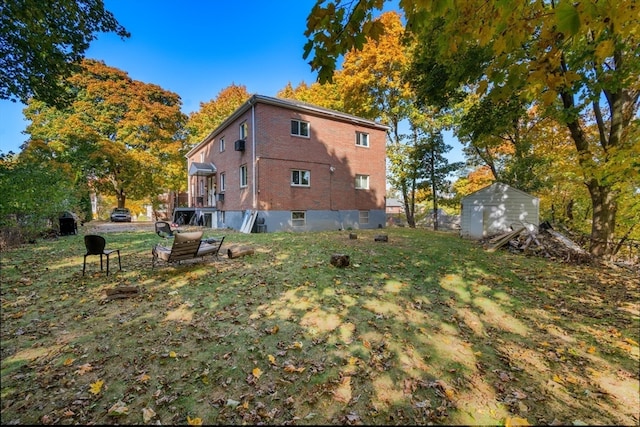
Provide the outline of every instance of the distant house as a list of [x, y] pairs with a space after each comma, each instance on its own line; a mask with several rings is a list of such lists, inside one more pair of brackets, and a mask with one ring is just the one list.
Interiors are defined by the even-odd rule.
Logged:
[[460, 229], [460, 236], [475, 239], [480, 239], [484, 237], [505, 232], [511, 230], [511, 226], [526, 225], [531, 224], [539, 226], [539, 199], [504, 183], [494, 183], [462, 198]]
[[215, 228], [232, 228], [244, 231], [297, 231], [377, 228], [385, 225], [385, 194], [386, 190], [385, 145], [388, 127], [376, 122], [297, 101], [254, 95], [187, 154], [189, 206], [201, 224]]
[[404, 212], [404, 205], [399, 199], [395, 198], [387, 198], [386, 201], [386, 213], [390, 215], [401, 214]]

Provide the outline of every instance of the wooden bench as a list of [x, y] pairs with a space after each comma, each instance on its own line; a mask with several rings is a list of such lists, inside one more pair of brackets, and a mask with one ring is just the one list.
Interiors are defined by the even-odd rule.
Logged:
[[196, 231], [192, 232], [175, 233], [172, 247], [170, 248], [157, 244], [152, 248], [152, 269], [159, 261], [164, 261], [169, 264], [197, 258], [203, 258], [207, 255], [213, 255], [217, 258], [225, 237], [219, 238], [213, 238], [202, 240], [203, 231]]

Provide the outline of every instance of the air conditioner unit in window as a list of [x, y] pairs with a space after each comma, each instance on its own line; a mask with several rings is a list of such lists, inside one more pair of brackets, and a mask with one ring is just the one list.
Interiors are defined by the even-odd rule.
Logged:
[[225, 197], [224, 193], [218, 193], [216, 196], [217, 201], [222, 202], [224, 202], [224, 195]]
[[235, 151], [244, 151], [245, 149], [245, 140], [237, 140], [234, 145]]

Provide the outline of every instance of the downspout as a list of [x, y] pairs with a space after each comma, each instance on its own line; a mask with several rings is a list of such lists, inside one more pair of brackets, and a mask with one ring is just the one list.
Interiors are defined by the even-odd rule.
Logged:
[[256, 104], [252, 103], [251, 110], [251, 120], [252, 126], [251, 130], [252, 138], [252, 208], [255, 210], [257, 206], [257, 176], [256, 174], [257, 170], [256, 159], [256, 137], [255, 114], [255, 105]]

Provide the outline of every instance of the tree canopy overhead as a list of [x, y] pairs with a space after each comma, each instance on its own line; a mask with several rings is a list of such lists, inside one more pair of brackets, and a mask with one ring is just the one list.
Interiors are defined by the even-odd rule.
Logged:
[[113, 32], [123, 38], [131, 35], [119, 24], [111, 12], [105, 10], [103, 0], [60, 0], [52, 1], [30, 0], [3, 0], [0, 4], [0, 99], [18, 100], [26, 104], [32, 97], [48, 104], [60, 106], [70, 101], [71, 94], [65, 90], [64, 79], [78, 71], [79, 63], [90, 43], [101, 32]]
[[[636, 18], [640, 11], [637, 2], [631, 0], [570, 2], [565, 0], [553, 1], [487, 2], [483, 0], [443, 0], [430, 2], [399, 0], [400, 8], [404, 11], [408, 29], [416, 38], [420, 47], [415, 55], [412, 80], [419, 100], [445, 109], [465, 96], [489, 97], [497, 102], [516, 97], [525, 103], [539, 106], [540, 110], [566, 128], [572, 141], [584, 184], [590, 193], [592, 208], [591, 252], [596, 255], [608, 254], [615, 231], [617, 206], [620, 197], [631, 197], [620, 182], [638, 181], [638, 163], [623, 161], [638, 153], [638, 142], [631, 136], [637, 133], [640, 89], [640, 21]], [[384, 0], [341, 1], [319, 0], [308, 18], [306, 35], [309, 39], [304, 54], [306, 58], [313, 52], [312, 69], [319, 70], [319, 79], [325, 79], [339, 57], [353, 48], [360, 48], [363, 36], [379, 37], [380, 28], [369, 22], [373, 11], [383, 9]]]

